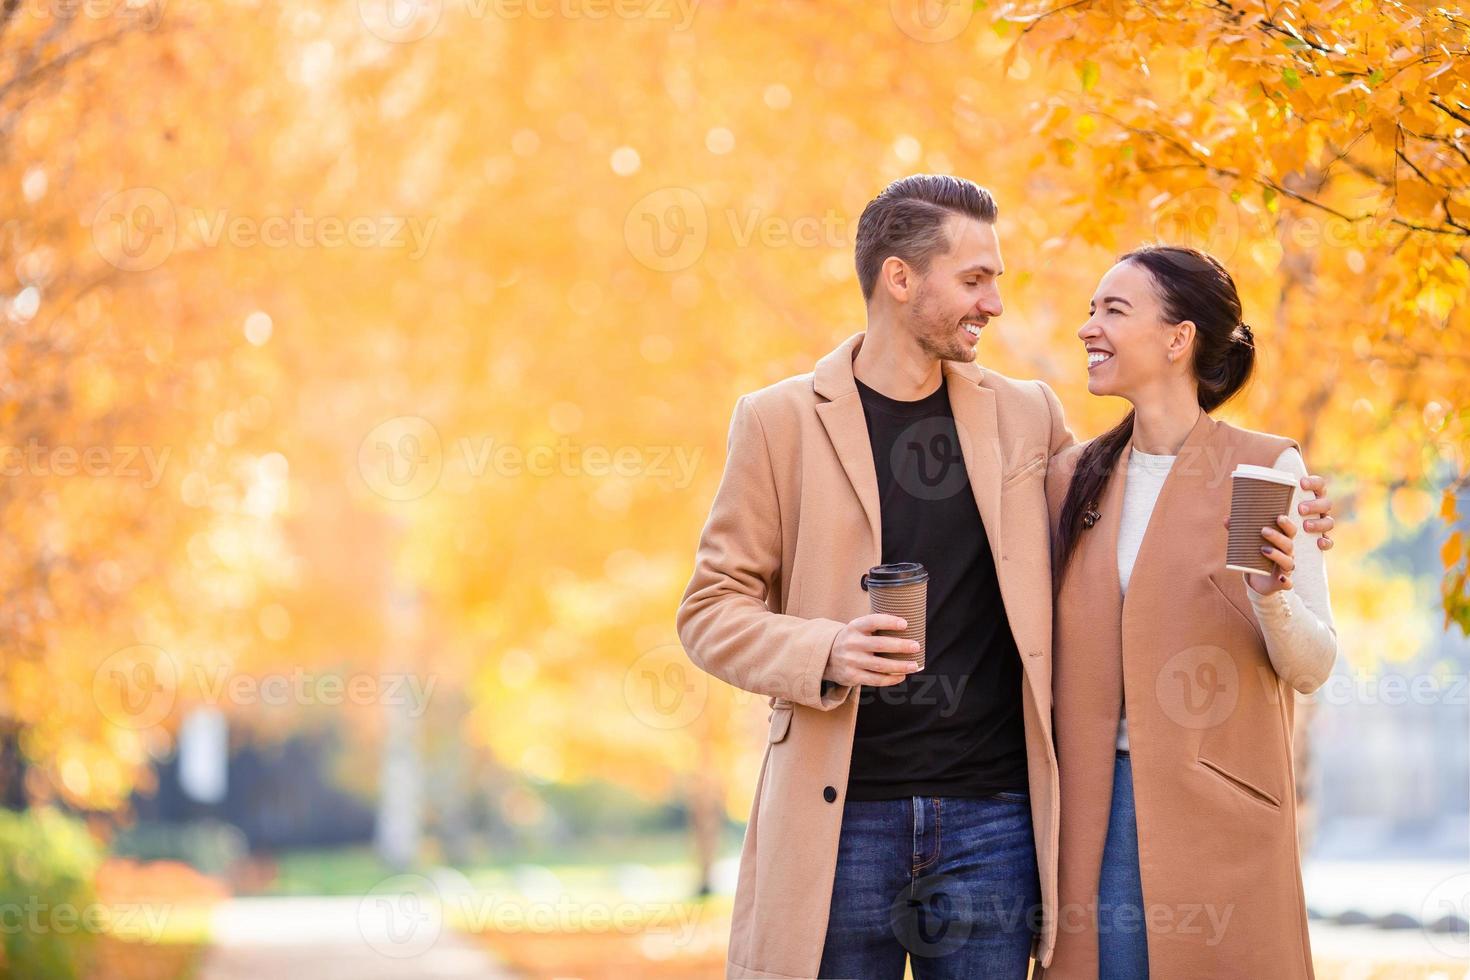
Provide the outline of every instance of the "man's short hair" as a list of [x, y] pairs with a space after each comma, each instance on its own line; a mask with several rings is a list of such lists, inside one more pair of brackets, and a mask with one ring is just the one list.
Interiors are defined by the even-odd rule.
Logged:
[[884, 261], [891, 256], [897, 256], [922, 273], [926, 272], [933, 256], [950, 248], [944, 225], [953, 214], [965, 215], [990, 224], [997, 219], [997, 206], [989, 191], [966, 179], [948, 175], [916, 174], [894, 181], [866, 206], [859, 220], [855, 248], [856, 269], [865, 301], [870, 300]]

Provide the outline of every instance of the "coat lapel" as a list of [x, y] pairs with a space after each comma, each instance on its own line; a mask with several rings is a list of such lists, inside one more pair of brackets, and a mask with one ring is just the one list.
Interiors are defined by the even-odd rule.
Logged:
[[[1139, 594], [1133, 587], [1133, 581], [1145, 575], [1159, 557], [1155, 552], [1171, 547], [1165, 528], [1171, 523], [1167, 515], [1173, 507], [1178, 494], [1188, 492], [1188, 486], [1199, 474], [1201, 453], [1214, 430], [1215, 423], [1206, 412], [1201, 412], [1198, 419], [1178, 451], [1176, 460], [1166, 477], [1150, 515], [1134, 564], [1135, 573], [1130, 582], [1129, 595]], [[1112, 519], [1113, 533], [1112, 554], [1116, 555], [1118, 516]], [[1120, 458], [1119, 470], [1127, 471], [1127, 451]], [[1115, 510], [1121, 510], [1122, 497], [1120, 492]], [[1123, 607], [1128, 608], [1127, 596], [1123, 596]], [[1112, 565], [1116, 581], [1116, 560]], [[1201, 533], [1207, 533], [1208, 529], [1200, 528]]]
[[970, 483], [998, 568], [1002, 549], [1001, 496], [1000, 489], [1004, 462], [1000, 446], [994, 393], [980, 385], [983, 370], [973, 363], [945, 361], [943, 365], [952, 410]]
[[[866, 421], [853, 374], [853, 360], [865, 334], [857, 333], [819, 361], [814, 372], [814, 390], [828, 400], [817, 404], [816, 411], [868, 519], [875, 546], [881, 553], [882, 537], [876, 475]], [[1000, 449], [994, 394], [980, 384], [984, 371], [974, 363], [944, 361], [942, 366], [971, 489], [997, 561], [1001, 552], [1001, 480], [1004, 461]]]
[[863, 338], [862, 332], [855, 334], [817, 363], [814, 375], [814, 392], [829, 400], [816, 404], [816, 412], [827, 433], [842, 467], [860, 502], [869, 523], [874, 552], [881, 555], [882, 540], [876, 472], [864, 413], [854, 380], [852, 360]]

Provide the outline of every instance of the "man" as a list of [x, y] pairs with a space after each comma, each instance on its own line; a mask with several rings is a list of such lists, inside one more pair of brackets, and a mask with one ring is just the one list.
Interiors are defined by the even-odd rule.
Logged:
[[[733, 685], [771, 698], [768, 744], [742, 850], [727, 968], [730, 977], [901, 977], [910, 954], [915, 977], [1025, 977], [1030, 954], [1046, 965], [1055, 937], [1057, 770], [1051, 730], [1051, 579], [1044, 479], [1049, 458], [1074, 442], [1054, 393], [1041, 381], [1015, 381], [974, 364], [977, 339], [1002, 306], [997, 283], [1003, 272], [992, 195], [967, 180], [919, 174], [892, 183], [862, 212], [855, 261], [867, 309], [867, 327], [818, 362], [815, 369], [740, 398], [730, 426], [728, 459], [677, 617], [681, 642], [696, 665]], [[906, 628], [896, 617], [869, 614], [859, 577], [875, 564], [918, 561], [929, 570], [925, 670], [884, 654], [912, 654], [915, 643], [879, 632]]]

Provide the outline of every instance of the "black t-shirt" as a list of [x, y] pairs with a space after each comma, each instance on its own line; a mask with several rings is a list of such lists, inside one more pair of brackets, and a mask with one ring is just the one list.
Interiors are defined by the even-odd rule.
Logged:
[[895, 401], [858, 381], [875, 464], [880, 501], [883, 563], [918, 561], [928, 569], [926, 667], [892, 688], [861, 687], [847, 799], [873, 800], [923, 796], [980, 797], [1028, 788], [1022, 706], [1022, 667], [1001, 596], [992, 553], [970, 483], [945, 383], [929, 396], [913, 402]]

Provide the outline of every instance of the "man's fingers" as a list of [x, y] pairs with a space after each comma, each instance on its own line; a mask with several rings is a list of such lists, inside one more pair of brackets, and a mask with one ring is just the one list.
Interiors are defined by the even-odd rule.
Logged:
[[1333, 539], [1324, 535], [1324, 536], [1317, 538], [1317, 545], [1319, 550], [1326, 551], [1331, 550], [1334, 544]]
[[1335, 525], [1335, 519], [1329, 516], [1305, 520], [1303, 520], [1302, 528], [1310, 533], [1321, 534], [1329, 533]]
[[918, 645], [916, 641], [901, 637], [893, 637], [874, 634], [860, 637], [854, 639], [854, 648], [863, 652], [876, 653], [911, 654], [918, 652]]
[[1303, 489], [1320, 495], [1325, 490], [1326, 484], [1326, 478], [1320, 475], [1309, 475], [1301, 479], [1300, 484]]
[[903, 618], [887, 614], [867, 614], [848, 623], [851, 628], [870, 635], [877, 630], [903, 630], [907, 628], [907, 623]]
[[894, 674], [906, 675], [915, 672], [917, 665], [911, 662], [889, 657], [856, 655], [850, 664], [856, 669], [871, 673]]
[[901, 674], [878, 673], [867, 671], [859, 671], [853, 683], [871, 687], [886, 687], [893, 686], [903, 681], [907, 675]]

